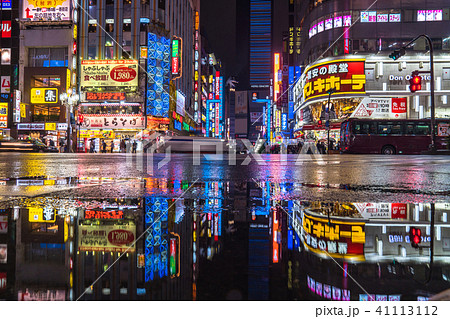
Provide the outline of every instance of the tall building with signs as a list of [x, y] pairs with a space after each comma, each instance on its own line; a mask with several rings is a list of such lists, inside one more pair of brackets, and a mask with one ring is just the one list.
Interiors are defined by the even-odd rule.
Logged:
[[104, 140], [106, 144], [106, 151], [119, 152], [121, 140], [136, 140], [138, 151], [142, 150], [142, 137], [154, 131], [163, 132], [170, 130], [181, 135], [183, 130], [194, 131], [199, 123], [194, 106], [194, 21], [199, 9], [199, 1], [180, 1], [178, 6], [169, 1], [105, 0], [91, 0], [82, 2], [84, 10], [80, 11], [79, 38], [80, 77], [81, 100], [79, 121], [82, 129], [80, 147], [85, 151], [91, 151], [90, 141], [94, 141], [93, 151], [101, 151]]
[[[434, 54], [435, 96], [435, 115], [437, 119], [449, 117], [448, 94], [450, 87], [449, 58], [450, 42], [446, 31], [450, 25], [449, 6], [447, 1], [435, 1], [424, 10], [423, 1], [410, 0], [407, 8], [388, 1], [378, 1], [377, 6], [366, 10], [371, 4], [367, 1], [346, 0], [340, 1], [314, 2], [314, 4], [300, 3], [291, 11], [294, 15], [294, 30], [300, 29], [299, 34], [295, 33], [294, 47], [297, 51], [296, 65], [305, 65], [300, 79], [294, 86], [294, 109], [296, 121], [295, 130], [320, 139], [327, 135], [325, 124], [329, 118], [330, 137], [339, 140], [340, 122], [349, 117], [373, 119], [426, 119], [431, 117], [431, 101], [430, 97], [431, 76], [425, 73], [430, 70], [429, 44], [424, 38], [420, 38], [406, 50], [406, 54], [398, 60], [393, 60], [389, 56], [394, 50], [399, 49], [419, 35], [426, 34], [432, 39]], [[409, 87], [409, 79], [414, 70], [419, 70], [422, 74], [422, 90], [411, 94]], [[330, 96], [331, 100], [327, 113], [327, 92], [331, 87], [337, 90]], [[320, 82], [325, 84], [323, 91]]]
[[74, 109], [78, 96], [76, 86], [77, 79], [76, 75], [77, 25], [77, 9], [72, 1], [46, 2], [37, 2], [29, 0], [20, 1], [18, 16], [20, 23], [20, 59], [19, 75], [21, 79], [15, 99], [15, 124], [11, 129], [13, 135], [19, 139], [34, 138], [39, 138], [48, 144], [52, 140], [55, 145], [61, 145], [63, 150], [68, 151], [74, 147], [75, 137], [73, 127], [75, 123], [74, 116]]
[[19, 91], [19, 74], [18, 70], [19, 62], [19, 25], [17, 21], [19, 14], [19, 5], [18, 1], [4, 0], [0, 0], [0, 55], [1, 53], [0, 65], [0, 138], [11, 135], [11, 129], [14, 133], [16, 123], [20, 121], [20, 107], [21, 91]]

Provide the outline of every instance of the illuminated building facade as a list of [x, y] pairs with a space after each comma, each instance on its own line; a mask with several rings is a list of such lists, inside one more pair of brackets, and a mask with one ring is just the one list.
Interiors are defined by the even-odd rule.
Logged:
[[[76, 80], [77, 28], [76, 24], [78, 17], [77, 11], [69, 1], [64, 1], [59, 4], [46, 5], [50, 12], [45, 12], [40, 8], [35, 8], [31, 1], [22, 1], [18, 17], [20, 24], [20, 56], [19, 77], [23, 79], [16, 88], [21, 92], [15, 102], [15, 123], [16, 121], [14, 136], [20, 139], [31, 137], [40, 138], [47, 137], [46, 141], [52, 140], [56, 146], [62, 140], [70, 149], [73, 145], [74, 139], [72, 127], [74, 123], [74, 106], [76, 90]], [[63, 94], [65, 99], [60, 99]]]
[[0, 71], [0, 108], [1, 112], [0, 119], [0, 137], [9, 136], [16, 136], [16, 123], [21, 121], [20, 105], [22, 93], [19, 86], [19, 24], [16, 20], [19, 16], [19, 3], [16, 1], [6, 0], [2, 0], [0, 7]]
[[[297, 43], [301, 44], [295, 56], [295, 66], [302, 66], [302, 76], [293, 88], [294, 94], [295, 130], [320, 139], [326, 135], [325, 124], [329, 118], [331, 130], [329, 136], [339, 140], [339, 123], [348, 117], [371, 118], [391, 118], [422, 119], [431, 117], [430, 82], [430, 74], [424, 74], [422, 90], [412, 94], [409, 88], [409, 78], [414, 70], [429, 71], [429, 48], [425, 38], [420, 38], [406, 50], [406, 54], [398, 60], [393, 60], [389, 56], [393, 51], [402, 47], [419, 35], [426, 34], [432, 39], [434, 54], [435, 90], [435, 118], [445, 118], [449, 115], [448, 97], [450, 83], [447, 69], [449, 42], [447, 31], [450, 21], [446, 13], [449, 9], [447, 1], [436, 1], [425, 6], [421, 0], [410, 1], [406, 7], [389, 1], [378, 1], [376, 8], [367, 9], [372, 4], [368, 1], [330, 1], [297, 2], [294, 11], [294, 36], [292, 47], [297, 51]], [[337, 88], [337, 92], [331, 95], [331, 105], [327, 108], [328, 95], [326, 91], [331, 88]], [[363, 68], [358, 71], [350, 66], [357, 59], [363, 62]], [[332, 76], [338, 76], [340, 88], [333, 84], [327, 84]], [[349, 72], [339, 68], [334, 74], [334, 64], [350, 67]], [[351, 78], [352, 87], [343, 89], [348, 80], [343, 80], [342, 76]], [[326, 82], [323, 91], [320, 84], [322, 79]], [[298, 41], [296, 32], [300, 27], [300, 36]]]

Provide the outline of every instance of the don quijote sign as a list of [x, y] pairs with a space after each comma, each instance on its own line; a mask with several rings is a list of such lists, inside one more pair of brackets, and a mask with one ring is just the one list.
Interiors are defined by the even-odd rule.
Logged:
[[[389, 77], [389, 81], [393, 82], [401, 82], [408, 81], [412, 78], [410, 74], [404, 76], [402, 75], [390, 75]], [[420, 75], [423, 82], [424, 81], [430, 81], [431, 79], [431, 75]], [[397, 83], [399, 84], [401, 83]]]
[[83, 60], [81, 63], [81, 75], [80, 79], [82, 87], [138, 87], [138, 60]]
[[366, 82], [365, 71], [365, 59], [341, 59], [317, 64], [306, 69], [305, 75], [305, 83], [303, 89], [304, 101], [314, 98], [323, 97], [328, 97], [328, 91], [333, 88], [334, 92], [333, 95], [351, 94], [356, 95], [365, 94], [365, 86]]

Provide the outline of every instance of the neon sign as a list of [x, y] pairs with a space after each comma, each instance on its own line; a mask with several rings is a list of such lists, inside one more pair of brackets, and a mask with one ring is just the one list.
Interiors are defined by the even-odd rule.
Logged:
[[174, 36], [172, 40], [172, 53], [171, 57], [172, 65], [172, 79], [176, 79], [181, 77], [182, 69], [182, 39], [178, 37]]

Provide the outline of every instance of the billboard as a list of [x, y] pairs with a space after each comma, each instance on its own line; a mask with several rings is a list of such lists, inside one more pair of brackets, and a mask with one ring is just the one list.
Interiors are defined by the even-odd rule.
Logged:
[[22, 7], [22, 20], [33, 21], [71, 21], [71, 0], [54, 0], [50, 1], [36, 0], [24, 0]]
[[2, 10], [11, 10], [12, 8], [12, 0], [1, 0], [1, 6]]
[[356, 221], [343, 221], [335, 219], [331, 219], [309, 215], [305, 213], [303, 217], [302, 226], [302, 239], [308, 249], [315, 253], [328, 255], [334, 258], [343, 258], [357, 261], [361, 261], [365, 260], [364, 253], [365, 233], [364, 229], [365, 223]]
[[138, 60], [82, 60], [81, 63], [80, 77], [81, 87], [138, 87]]
[[80, 225], [78, 228], [78, 246], [80, 251], [93, 251], [116, 252], [134, 252], [135, 247], [131, 246], [134, 242], [136, 237], [135, 234], [136, 225]]
[[406, 119], [407, 107], [407, 98], [364, 98], [356, 108], [350, 117], [355, 118], [362, 118], [385, 119]]
[[147, 115], [163, 117], [169, 117], [169, 102], [170, 98], [169, 93], [169, 83], [171, 74], [170, 61], [170, 53], [171, 40], [167, 38], [151, 33], [148, 33], [148, 48], [147, 71], [148, 78], [147, 83]]
[[329, 96], [327, 92], [331, 89], [335, 89], [335, 93], [332, 95], [351, 94], [355, 95], [365, 94], [365, 85], [366, 81], [365, 72], [365, 59], [341, 59], [317, 64], [310, 67], [305, 71], [306, 79], [303, 89], [303, 93], [305, 101], [314, 98]]
[[86, 129], [94, 128], [95, 129], [141, 129], [145, 128], [145, 121], [144, 116], [139, 115], [123, 114], [116, 114], [118, 115], [110, 114], [99, 115], [89, 114], [83, 114], [82, 117], [81, 128]]

